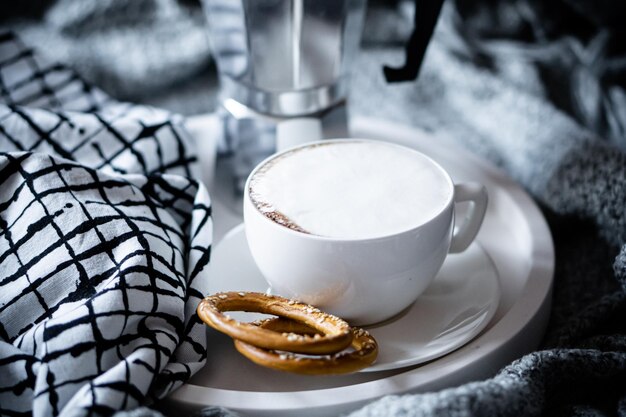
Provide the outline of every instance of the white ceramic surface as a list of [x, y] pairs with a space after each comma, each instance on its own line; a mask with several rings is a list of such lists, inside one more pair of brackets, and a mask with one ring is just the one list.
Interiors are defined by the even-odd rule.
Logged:
[[[367, 372], [395, 369], [425, 362], [446, 354], [463, 345], [477, 335], [489, 322], [498, 308], [500, 293], [497, 273], [491, 260], [479, 244], [474, 243], [464, 252], [448, 256], [441, 269], [429, 287], [413, 304], [391, 320], [367, 328], [379, 343], [379, 355], [375, 364], [362, 371]], [[240, 225], [227, 234], [214, 251], [215, 260], [211, 266], [211, 274], [217, 278], [210, 284], [209, 293], [232, 291], [251, 291], [264, 292], [267, 284], [251, 256], [245, 237], [244, 226]], [[255, 320], [260, 317], [246, 313], [231, 314], [239, 320]], [[271, 377], [274, 372], [270, 370], [266, 377]], [[225, 280], [218, 277], [230, 277]], [[241, 361], [247, 360], [240, 356]]]
[[[536, 205], [521, 187], [489, 163], [461, 149], [451, 141], [440, 137], [435, 138], [420, 130], [384, 121], [369, 119], [355, 119], [351, 129], [353, 136], [387, 140], [416, 148], [435, 159], [450, 173], [454, 180], [477, 181], [487, 186], [490, 199], [488, 210], [477, 239], [493, 261], [500, 279], [501, 297], [497, 313], [480, 335], [462, 347], [440, 358], [418, 366], [388, 371], [361, 373], [345, 376], [313, 378], [274, 373], [272, 377], [258, 373], [258, 365], [242, 363], [232, 350], [232, 340], [209, 330], [210, 343], [206, 367], [161, 404], [164, 410], [179, 414], [188, 409], [197, 409], [207, 405], [220, 405], [236, 411], [243, 415], [274, 416], [323, 416], [336, 415], [353, 410], [385, 395], [432, 391], [491, 376], [503, 366], [535, 348], [543, 335], [549, 314], [554, 266], [554, 251], [550, 233], [544, 218]], [[215, 224], [215, 243], [219, 241], [230, 229], [241, 222], [241, 214], [226, 209], [230, 196], [227, 187], [216, 187], [212, 192]], [[211, 384], [212, 379], [222, 381], [219, 385]]]
[[[476, 183], [454, 184], [447, 172], [434, 161], [411, 148], [361, 139], [350, 141], [350, 149], [357, 146], [360, 153], [369, 152], [373, 153], [392, 148], [397, 159], [410, 153], [410, 162], [431, 173], [433, 179], [447, 187], [445, 204], [437, 203], [438, 210], [415, 226], [403, 231], [372, 238], [338, 238], [298, 232], [271, 220], [256, 207], [251, 198], [251, 179], [268, 164], [288, 158], [291, 153], [296, 157], [302, 156], [302, 149], [311, 146], [315, 149], [319, 143], [340, 148], [347, 140], [340, 139], [332, 141], [314, 142], [288, 149], [261, 162], [249, 177], [244, 189], [244, 218], [247, 239], [252, 256], [274, 293], [308, 303], [357, 325], [377, 323], [389, 319], [411, 305], [430, 284], [442, 265], [449, 252], [461, 252], [468, 247], [478, 232], [487, 208], [487, 194], [484, 186]], [[458, 202], [468, 202], [470, 207], [464, 219], [457, 215], [457, 227], [454, 232], [456, 207]], [[296, 165], [293, 170], [300, 171], [304, 165]], [[316, 172], [306, 172], [313, 177]]]

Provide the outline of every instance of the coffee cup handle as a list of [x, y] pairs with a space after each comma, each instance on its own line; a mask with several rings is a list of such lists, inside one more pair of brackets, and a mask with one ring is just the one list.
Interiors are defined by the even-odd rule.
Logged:
[[276, 127], [276, 150], [279, 152], [289, 148], [303, 144], [320, 140], [323, 138], [321, 121], [317, 118], [309, 117], [300, 117], [286, 120], [279, 123]]
[[486, 188], [482, 184], [476, 183], [463, 183], [454, 185], [454, 203], [469, 202], [470, 206], [465, 218], [460, 223], [457, 229], [453, 234], [449, 253], [458, 253], [467, 249], [476, 236], [481, 226], [486, 212], [488, 201], [488, 196]]

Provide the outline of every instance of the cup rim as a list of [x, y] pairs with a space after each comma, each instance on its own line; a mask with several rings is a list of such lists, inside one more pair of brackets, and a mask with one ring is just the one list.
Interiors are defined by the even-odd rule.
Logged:
[[[319, 240], [333, 242], [366, 242], [379, 240], [383, 240], [413, 232], [427, 225], [439, 217], [448, 210], [454, 201], [454, 191], [455, 185], [450, 175], [442, 166], [429, 156], [415, 149], [402, 145], [374, 139], [356, 138], [332, 138], [312, 141], [296, 145], [275, 153], [269, 156], [258, 163], [247, 177], [244, 188], [244, 204], [250, 204], [255, 213], [265, 221], [277, 227], [284, 232], [293, 234], [302, 238], [315, 240]], [[336, 143], [345, 143], [347, 142], [370, 142], [398, 148], [417, 154], [430, 162], [442, 175], [446, 180], [449, 185], [451, 192], [446, 203], [443, 207], [437, 214], [414, 226], [405, 230], [384, 235], [364, 238], [351, 238], [333, 237], [301, 232], [282, 225], [273, 221], [263, 214], [255, 205], [250, 197], [249, 185], [252, 178], [257, 171], [272, 160], [297, 149], [319, 144]]]

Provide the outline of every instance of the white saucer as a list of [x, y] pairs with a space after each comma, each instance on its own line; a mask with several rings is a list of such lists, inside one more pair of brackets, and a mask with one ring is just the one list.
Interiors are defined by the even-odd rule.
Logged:
[[[395, 369], [419, 364], [444, 355], [460, 347], [474, 338], [485, 328], [498, 308], [500, 293], [500, 288], [494, 264], [478, 243], [473, 243], [464, 253], [448, 256], [442, 268], [433, 282], [414, 304], [394, 318], [368, 329], [379, 343], [379, 355], [375, 364], [363, 370], [368, 372]], [[224, 291], [251, 291], [266, 292], [267, 284], [251, 257], [246, 240], [244, 228], [242, 224], [230, 231], [215, 248], [211, 269], [212, 277], [209, 293]], [[239, 320], [257, 319], [248, 312], [232, 315]]]
[[[243, 359], [233, 347], [230, 337], [209, 329], [207, 363], [193, 377], [159, 404], [167, 415], [177, 415], [184, 411], [196, 412], [209, 405], [224, 407], [242, 416], [290, 417], [296, 415], [303, 417], [317, 417], [346, 414], [382, 396], [435, 391], [490, 377], [508, 363], [537, 348], [542, 338], [549, 318], [554, 266], [554, 249], [549, 228], [540, 210], [524, 189], [487, 161], [467, 152], [445, 137], [434, 137], [423, 130], [379, 119], [358, 117], [351, 120], [350, 130], [353, 137], [384, 140], [414, 148], [432, 157], [450, 172], [454, 181], [476, 181], [488, 186], [489, 206], [477, 240], [496, 266], [501, 293], [498, 310], [483, 330], [470, 341], [453, 351], [438, 358], [419, 365], [376, 372], [362, 372], [346, 375], [313, 377], [272, 371]], [[214, 241], [218, 243], [208, 272], [221, 254], [220, 242], [228, 231], [243, 221], [241, 213], [232, 209], [232, 182], [226, 181], [222, 171], [218, 170], [212, 200], [214, 219]], [[227, 278], [209, 274], [207, 279], [217, 285], [224, 279], [236, 283], [240, 272], [245, 272], [249, 265], [238, 265]]]

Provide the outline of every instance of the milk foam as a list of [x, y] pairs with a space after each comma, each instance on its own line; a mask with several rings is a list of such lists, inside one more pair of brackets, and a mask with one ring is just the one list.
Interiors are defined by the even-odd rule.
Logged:
[[403, 148], [383, 143], [366, 141], [340, 141], [296, 149], [272, 160], [257, 171], [250, 181], [250, 195], [257, 208], [270, 218], [294, 229], [321, 236], [348, 239], [381, 237], [411, 229], [431, 219], [443, 209], [451, 198], [451, 188], [446, 177], [423, 156]]

